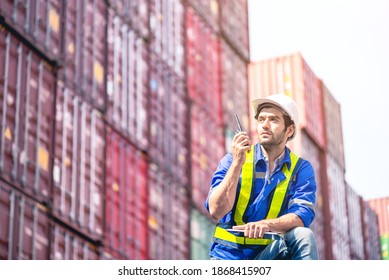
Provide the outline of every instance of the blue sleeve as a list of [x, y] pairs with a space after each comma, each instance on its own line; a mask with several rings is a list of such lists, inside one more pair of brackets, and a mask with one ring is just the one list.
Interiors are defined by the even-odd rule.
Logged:
[[230, 167], [232, 163], [233, 158], [231, 153], [225, 155], [219, 163], [217, 169], [214, 174], [212, 178], [210, 189], [207, 198], [205, 202], [205, 206], [208, 212], [209, 212], [209, 196], [213, 189], [219, 185], [221, 183]]
[[315, 177], [314, 170], [311, 164], [308, 161], [304, 160], [297, 169], [295, 183], [292, 184], [291, 189], [288, 195], [288, 209], [287, 213], [293, 213], [297, 215], [301, 218], [303, 222], [305, 227], [309, 227], [313, 221], [315, 217], [314, 207], [316, 200], [316, 189], [317, 189]]

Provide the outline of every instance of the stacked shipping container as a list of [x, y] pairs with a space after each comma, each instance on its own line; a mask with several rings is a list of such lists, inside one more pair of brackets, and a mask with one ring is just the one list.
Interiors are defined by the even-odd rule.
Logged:
[[381, 247], [381, 253], [382, 259], [389, 260], [389, 197], [386, 197], [382, 198], [372, 199], [368, 201], [367, 202], [369, 206], [370, 206], [377, 215], [378, 221], [380, 239]]
[[[312, 225], [312, 230], [316, 233], [320, 259], [351, 259], [376, 258], [375, 253], [366, 254], [365, 250], [375, 252], [377, 244], [369, 244], [370, 248], [366, 250], [366, 244], [361, 237], [366, 220], [361, 212], [362, 206], [359, 197], [350, 187], [346, 187], [344, 154], [340, 105], [334, 98], [328, 89], [309, 67], [300, 54], [292, 54], [249, 64], [249, 100], [262, 96], [267, 96], [274, 93], [283, 93], [293, 97], [300, 109], [300, 130], [293, 141], [288, 144], [293, 151], [310, 161], [315, 169], [317, 188], [316, 218]], [[251, 122], [251, 137], [257, 140], [255, 122]], [[254, 114], [253, 109], [250, 108], [250, 115]]]

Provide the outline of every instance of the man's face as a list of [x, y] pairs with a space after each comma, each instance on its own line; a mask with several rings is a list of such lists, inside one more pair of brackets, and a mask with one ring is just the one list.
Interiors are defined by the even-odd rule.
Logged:
[[293, 130], [292, 126], [285, 130], [285, 125], [282, 113], [277, 109], [273, 107], [267, 107], [262, 109], [258, 116], [257, 123], [257, 127], [259, 142], [265, 148], [269, 147], [274, 147], [280, 145], [285, 145], [288, 137], [292, 135]]

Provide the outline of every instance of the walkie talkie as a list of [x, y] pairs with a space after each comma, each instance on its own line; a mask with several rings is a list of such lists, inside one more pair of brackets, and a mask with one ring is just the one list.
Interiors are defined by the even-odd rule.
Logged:
[[238, 130], [237, 131], [236, 133], [243, 132], [243, 129], [239, 119], [237, 115], [238, 114], [235, 114], [235, 118], [237, 125]]

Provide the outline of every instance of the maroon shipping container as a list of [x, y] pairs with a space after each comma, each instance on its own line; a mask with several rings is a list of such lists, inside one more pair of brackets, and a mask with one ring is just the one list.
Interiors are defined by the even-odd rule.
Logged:
[[189, 132], [188, 105], [184, 81], [181, 80], [157, 59], [151, 59], [150, 86], [150, 98], [149, 117], [150, 129], [149, 148], [150, 160], [160, 166], [166, 172], [181, 182], [181, 185], [188, 185], [189, 155], [189, 147], [190, 143], [188, 139]]
[[54, 119], [53, 115], [54, 107], [55, 76], [46, 63], [4, 29], [0, 29], [0, 128], [1, 132], [0, 143], [0, 176], [43, 202], [47, 200], [50, 194], [50, 189], [52, 169], [51, 163], [52, 155], [52, 139]]
[[[326, 238], [325, 236], [326, 232], [325, 228], [330, 225], [325, 225], [325, 206], [326, 202], [323, 193], [326, 189], [324, 186], [324, 182], [323, 178], [326, 167], [322, 160], [323, 155], [321, 150], [304, 130], [300, 130], [297, 134], [298, 140], [301, 145], [301, 149], [292, 149], [292, 151], [308, 161], [312, 164], [315, 173], [315, 177], [317, 188], [316, 194], [315, 217], [311, 227], [316, 236], [318, 250], [320, 259], [325, 259]], [[293, 145], [296, 147], [298, 145]]]
[[148, 259], [148, 163], [145, 155], [117, 134], [112, 131], [108, 131], [107, 136], [106, 183], [106, 211], [104, 249], [104, 258], [125, 259]]
[[57, 88], [55, 154], [55, 161], [53, 171], [54, 184], [53, 193], [53, 213], [56, 217], [92, 238], [97, 240], [101, 239], [103, 232], [103, 224], [104, 180], [105, 158], [104, 152], [105, 140], [105, 128], [101, 113], [75, 95], [72, 89], [65, 87], [61, 81], [58, 81]]
[[150, 50], [157, 55], [159, 59], [160, 59], [182, 79], [185, 77], [185, 46], [184, 42], [185, 32], [185, 25], [184, 21], [185, 15], [185, 9], [182, 0], [173, 0], [169, 1], [161, 0], [152, 0], [150, 4], [150, 23], [151, 37]]
[[63, 66], [59, 73], [62, 80], [69, 86], [73, 88], [77, 88], [77, 93], [81, 95], [93, 105], [101, 110], [105, 109], [105, 85], [106, 67], [105, 63], [107, 51], [106, 49], [107, 33], [106, 29], [107, 23], [107, 8], [104, 1], [96, 0], [87, 0], [83, 1], [69, 0], [64, 0], [64, 23], [63, 46], [64, 51], [63, 58]]
[[108, 100], [106, 118], [109, 124], [114, 127], [119, 131], [140, 149], [146, 149], [148, 144], [147, 137], [147, 98], [148, 84], [147, 80], [148, 64], [147, 46], [139, 36], [117, 15], [110, 9], [108, 20], [108, 56], [107, 79], [107, 96]]
[[113, 8], [116, 14], [120, 16], [122, 20], [129, 23], [131, 29], [135, 30], [143, 37], [149, 37], [149, 1], [139, 0], [107, 0], [109, 6]]
[[381, 253], [379, 226], [378, 217], [374, 210], [370, 207], [369, 203], [361, 199], [361, 204], [363, 219], [363, 233], [365, 248], [365, 255], [366, 259], [373, 260], [379, 260], [382, 258]]
[[151, 164], [149, 171], [149, 216], [148, 220], [149, 226], [149, 233], [148, 237], [149, 247], [149, 258], [154, 260], [163, 259], [172, 259], [186, 260], [190, 259], [190, 243], [191, 239], [190, 228], [190, 202], [187, 188], [183, 186], [173, 178], [164, 172], [156, 164]]
[[344, 174], [344, 170], [331, 155], [327, 153], [326, 162], [327, 160], [327, 174], [329, 197], [330, 215], [331, 213], [330, 227], [326, 227], [326, 234], [331, 234], [332, 244], [332, 258], [336, 260], [345, 260], [350, 259], [350, 244], [348, 228], [349, 228], [349, 221], [347, 213], [346, 194], [346, 190]]
[[29, 41], [42, 52], [51, 59], [59, 60], [61, 53], [61, 39], [62, 27], [61, 23], [62, 7], [62, 1], [54, 0], [16, 1], [18, 0], [2, 0], [0, 3], [0, 15], [4, 16], [5, 22]]
[[220, 29], [219, 26], [219, 21], [220, 9], [219, 5], [218, 0], [188, 0], [187, 2], [188, 6], [192, 7], [204, 20], [210, 27], [213, 31], [218, 33]]
[[204, 214], [208, 214], [204, 205], [206, 199], [211, 185], [211, 180], [219, 162], [225, 154], [224, 134], [222, 127], [210, 122], [207, 113], [193, 103], [191, 109], [191, 175], [191, 179], [192, 200], [197, 209], [201, 211]]
[[48, 240], [49, 232], [49, 225], [47, 211], [45, 207], [24, 194], [16, 190], [16, 189], [0, 180], [0, 219], [1, 223], [0, 228], [0, 259], [17, 259], [21, 260], [25, 259], [32, 260], [30, 259], [44, 260], [49, 258], [49, 244]]
[[[224, 40], [221, 40], [222, 89], [223, 119], [227, 127], [235, 131], [237, 128], [234, 114], [237, 114], [241, 122], [244, 129], [249, 129], [249, 117], [248, 113], [249, 109], [248, 98], [248, 86], [247, 65], [245, 61], [241, 60], [239, 56], [229, 46]], [[254, 116], [250, 116], [252, 119]]]
[[98, 248], [91, 243], [67, 228], [60, 225], [52, 221], [51, 224], [51, 232], [50, 259], [55, 260], [100, 260]]
[[379, 232], [380, 236], [388, 235], [389, 233], [389, 197], [386, 197], [382, 198], [372, 199], [368, 201], [369, 206], [374, 210], [377, 215], [379, 227]]
[[332, 154], [338, 163], [345, 169], [345, 161], [344, 152], [343, 135], [342, 122], [341, 109], [340, 105], [332, 95], [324, 83], [322, 83], [323, 99], [324, 108], [326, 140], [327, 151]]
[[361, 198], [352, 188], [350, 185], [346, 184], [346, 188], [347, 192], [346, 191], [347, 201], [347, 210], [349, 222], [350, 249], [350, 258], [359, 260], [361, 259], [365, 259], [364, 252], [364, 245], [365, 241], [363, 238], [363, 220], [360, 202]]
[[219, 38], [201, 19], [191, 8], [186, 9], [186, 47], [187, 69], [187, 77], [188, 93], [191, 100], [208, 111], [208, 115], [215, 123], [222, 124], [221, 97], [221, 80], [220, 55]]
[[[250, 100], [260, 97], [264, 97], [276, 93], [283, 93], [293, 98], [296, 102], [300, 111], [300, 127], [305, 129], [319, 147], [326, 148], [324, 120], [322, 89], [322, 84], [321, 79], [317, 78], [303, 58], [299, 53], [289, 55], [265, 60], [259, 62], [251, 63], [249, 67], [249, 80]], [[252, 118], [251, 127], [251, 132], [255, 137], [256, 123]], [[255, 113], [250, 107], [250, 112]]]
[[220, 14], [220, 26], [223, 37], [227, 39], [233, 46], [236, 51], [240, 53], [244, 60], [249, 61], [249, 44], [248, 21], [248, 7], [247, 0], [219, 0]]

